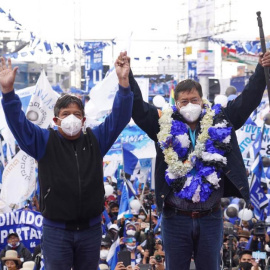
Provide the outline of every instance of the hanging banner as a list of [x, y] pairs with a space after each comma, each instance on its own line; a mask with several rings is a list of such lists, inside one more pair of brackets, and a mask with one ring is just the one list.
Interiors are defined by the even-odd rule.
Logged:
[[214, 72], [215, 63], [214, 52], [213, 50], [198, 50], [197, 57], [197, 75], [200, 76], [214, 76], [215, 73]]
[[43, 219], [42, 215], [38, 212], [28, 210], [21, 209], [16, 211], [3, 214], [0, 214], [0, 225], [1, 229], [0, 234], [0, 250], [4, 249], [7, 244], [7, 235], [14, 232], [17, 233], [21, 241], [23, 242], [24, 246], [29, 249], [32, 254], [34, 249], [40, 242], [41, 237], [42, 233], [42, 227]]
[[194, 79], [192, 80], [198, 81], [197, 70], [197, 61], [193, 60], [194, 61], [188, 61], [188, 78], [190, 79]]
[[102, 49], [104, 48], [99, 46], [100, 42], [85, 42], [84, 47], [85, 57], [84, 78], [85, 79], [84, 90], [88, 94], [92, 88], [93, 87], [100, 81], [102, 81], [103, 61], [103, 52]]
[[214, 19], [215, 9], [215, 1], [213, 0], [192, 0], [194, 1], [189, 1], [189, 40], [197, 39], [212, 36], [214, 33], [215, 17]]

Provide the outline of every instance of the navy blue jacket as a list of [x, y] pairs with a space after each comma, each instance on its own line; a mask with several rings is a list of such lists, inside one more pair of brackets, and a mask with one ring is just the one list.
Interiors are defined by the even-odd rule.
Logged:
[[[231, 135], [231, 139], [232, 151], [227, 154], [227, 165], [223, 169], [225, 181], [224, 192], [224, 197], [234, 196], [244, 198], [247, 203], [249, 203], [249, 188], [244, 163], [238, 144], [235, 132], [238, 129], [243, 125], [254, 109], [259, 105], [266, 86], [263, 67], [259, 64], [258, 64], [255, 71], [242, 93], [235, 100], [228, 102], [227, 107], [223, 109], [226, 120], [230, 122], [233, 128]], [[158, 121], [159, 117], [158, 111], [156, 107], [143, 101], [140, 89], [131, 72], [130, 73], [129, 78], [131, 90], [133, 91], [134, 97], [132, 117], [137, 125], [148, 134], [148, 135], [155, 143], [157, 153], [155, 175], [155, 189], [157, 205], [160, 212], [162, 209], [163, 203], [170, 190], [170, 188], [165, 179], [165, 170], [167, 169], [167, 165], [164, 160], [164, 156], [160, 148], [157, 143], [158, 142], [157, 135], [160, 129]]]

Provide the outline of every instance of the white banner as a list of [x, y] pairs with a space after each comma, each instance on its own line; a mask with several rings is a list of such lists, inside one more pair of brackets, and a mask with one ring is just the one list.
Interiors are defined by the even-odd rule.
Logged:
[[35, 124], [40, 126], [42, 128], [47, 128], [52, 120], [54, 116], [53, 109], [56, 102], [59, 96], [59, 94], [54, 91], [51, 86], [45, 74], [44, 69], [41, 74], [35, 87], [35, 89], [30, 101], [26, 112], [26, 116], [28, 120]]
[[35, 160], [24, 152], [20, 150], [7, 165], [4, 170], [2, 177], [2, 188], [0, 196], [0, 199], [4, 202], [11, 208], [15, 208], [22, 202], [26, 200], [30, 197], [33, 192], [35, 188], [36, 179], [35, 174]]

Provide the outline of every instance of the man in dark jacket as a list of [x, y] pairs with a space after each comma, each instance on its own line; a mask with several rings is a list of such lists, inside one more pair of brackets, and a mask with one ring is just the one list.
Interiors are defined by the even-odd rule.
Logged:
[[155, 107], [143, 101], [139, 87], [130, 71], [129, 79], [131, 88], [134, 94], [132, 117], [137, 125], [155, 142], [157, 154], [155, 176], [155, 190], [158, 209], [163, 212], [162, 231], [166, 256], [166, 269], [171, 270], [181, 269], [182, 270], [189, 269], [191, 259], [193, 252], [197, 269], [220, 269], [220, 252], [222, 245], [222, 213], [220, 207], [220, 201], [222, 197], [233, 196], [244, 198], [249, 204], [249, 188], [244, 163], [238, 145], [235, 131], [241, 127], [254, 109], [259, 105], [266, 86], [263, 65], [270, 66], [270, 54], [268, 51], [259, 61], [255, 73], [250, 79], [243, 92], [234, 100], [228, 103], [226, 108], [216, 105], [212, 107], [208, 101], [202, 97], [201, 84], [192, 80], [184, 80], [175, 87], [175, 98], [176, 106], [168, 107], [161, 112]]
[[[22, 242], [21, 243], [17, 233], [10, 233], [7, 238], [7, 244], [5, 248], [1, 250], [0, 257], [1, 260], [5, 255], [5, 252], [8, 250], [13, 250], [17, 251], [19, 257], [21, 261], [21, 262], [30, 261], [32, 260], [32, 256], [30, 251], [26, 248]], [[4, 265], [3, 263], [2, 265]]]
[[25, 116], [21, 109], [21, 101], [15, 93], [13, 88], [17, 67], [12, 69], [10, 58], [7, 66], [5, 60], [1, 57], [0, 80], [3, 96], [2, 103], [8, 124], [21, 149], [38, 161], [38, 170], [40, 186], [40, 210], [43, 216], [43, 226], [42, 247], [46, 270], [70, 270], [73, 266], [73, 270], [92, 269], [97, 269], [101, 239], [101, 217], [104, 207], [103, 162], [103, 157], [130, 120], [132, 108], [133, 96], [130, 90], [128, 76], [130, 68], [125, 52], [123, 60], [114, 62], [119, 82], [119, 90], [116, 95], [111, 113], [102, 124], [93, 129], [87, 128], [86, 132], [82, 132], [82, 127], [85, 120], [83, 103], [80, 99], [72, 95], [64, 95], [57, 100], [54, 109], [55, 116], [53, 120], [59, 130], [49, 129], [43, 129], [30, 122]]

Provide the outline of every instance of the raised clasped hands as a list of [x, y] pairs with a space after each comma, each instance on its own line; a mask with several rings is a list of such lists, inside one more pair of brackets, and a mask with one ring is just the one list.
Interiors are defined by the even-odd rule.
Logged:
[[119, 84], [123, 87], [127, 88], [129, 85], [129, 79], [130, 63], [130, 59], [127, 55], [127, 54], [126, 50], [125, 52], [121, 52], [119, 56], [115, 62], [115, 67], [119, 82]]
[[11, 92], [13, 89], [14, 82], [15, 80], [16, 74], [18, 67], [16, 67], [13, 69], [12, 70], [11, 59], [8, 59], [8, 63], [6, 65], [6, 62], [4, 58], [2, 56], [0, 59], [1, 64], [0, 65], [0, 81], [1, 89], [4, 94]]

